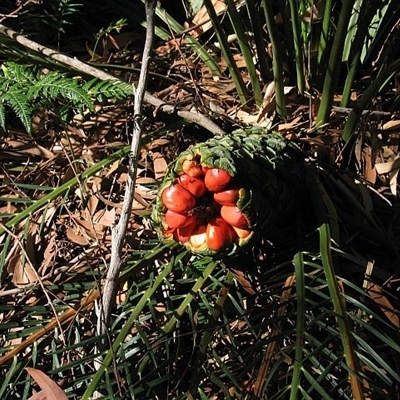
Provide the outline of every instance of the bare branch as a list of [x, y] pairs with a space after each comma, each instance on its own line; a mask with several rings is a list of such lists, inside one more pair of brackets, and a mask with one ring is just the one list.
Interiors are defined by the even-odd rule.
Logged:
[[104, 320], [102, 326], [102, 333], [106, 332], [114, 303], [116, 291], [117, 279], [123, 262], [122, 257], [122, 250], [130, 217], [134, 195], [137, 169], [137, 161], [139, 156], [142, 131], [142, 106], [147, 82], [150, 56], [154, 38], [154, 11], [157, 0], [147, 0], [145, 3], [147, 24], [145, 46], [144, 45], [142, 64], [138, 84], [135, 93], [133, 129], [130, 157], [128, 171], [128, 175], [123, 204], [120, 218], [117, 224], [112, 231], [112, 236], [111, 257], [109, 269], [107, 275], [102, 299]]

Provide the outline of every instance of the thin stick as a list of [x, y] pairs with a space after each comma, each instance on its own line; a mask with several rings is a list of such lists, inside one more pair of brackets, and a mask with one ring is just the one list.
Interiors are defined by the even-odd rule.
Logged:
[[[98, 69], [75, 58], [70, 57], [57, 51], [44, 46], [21, 35], [4, 25], [0, 24], [0, 33], [11, 38], [24, 47], [30, 50], [44, 55], [69, 67], [81, 73], [103, 80], [108, 80], [119, 81], [119, 79], [113, 75]], [[180, 117], [203, 127], [215, 135], [224, 135], [225, 133], [219, 126], [210, 119], [201, 113], [181, 110], [177, 110], [175, 106], [168, 104], [147, 92], [144, 95], [143, 101], [153, 106], [157, 109], [169, 114], [175, 113]]]
[[145, 44], [144, 46], [142, 64], [137, 89], [135, 92], [133, 128], [130, 158], [128, 170], [128, 175], [123, 204], [120, 218], [116, 226], [112, 230], [111, 256], [109, 269], [107, 275], [102, 298], [103, 312], [104, 319], [101, 329], [103, 334], [107, 330], [111, 315], [111, 311], [114, 303], [117, 286], [117, 279], [123, 262], [122, 257], [122, 251], [130, 217], [135, 190], [137, 167], [137, 162], [140, 150], [143, 117], [142, 112], [142, 107], [147, 83], [150, 57], [154, 38], [154, 13], [156, 0], [147, 0], [145, 3], [147, 24]]

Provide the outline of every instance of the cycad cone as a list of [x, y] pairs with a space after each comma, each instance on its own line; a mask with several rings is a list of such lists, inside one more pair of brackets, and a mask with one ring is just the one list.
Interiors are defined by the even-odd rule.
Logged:
[[[199, 222], [194, 232], [196, 236], [180, 241], [189, 250], [196, 254], [217, 256], [232, 256], [238, 254], [248, 248], [260, 234], [268, 236], [268, 232], [274, 227], [283, 214], [287, 214], [294, 207], [298, 185], [302, 171], [299, 149], [293, 143], [285, 139], [279, 134], [258, 129], [252, 129], [247, 131], [241, 130], [233, 132], [226, 136], [210, 139], [203, 143], [196, 144], [188, 150], [180, 154], [166, 175], [159, 191], [152, 214], [156, 229], [161, 239], [167, 242], [180, 240], [176, 229], [172, 229], [166, 224], [164, 215], [167, 210], [162, 200], [162, 194], [165, 189], [178, 182], [180, 176], [185, 173], [183, 166], [191, 165], [186, 160], [191, 160], [192, 164], [200, 166], [203, 172], [211, 168], [217, 168], [228, 172], [232, 179], [228, 186], [239, 190], [239, 197], [235, 204], [247, 220], [247, 226], [245, 230], [234, 227], [236, 233], [219, 250], [211, 250], [204, 238], [204, 228], [199, 226], [207, 225], [211, 219], [220, 217], [220, 207], [212, 199], [213, 194], [208, 191], [202, 196], [196, 199], [196, 206], [188, 214], [195, 215]], [[194, 174], [200, 173], [194, 169]]]

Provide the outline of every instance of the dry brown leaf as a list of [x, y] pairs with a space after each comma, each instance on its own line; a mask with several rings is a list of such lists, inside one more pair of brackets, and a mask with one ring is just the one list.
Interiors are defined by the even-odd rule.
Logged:
[[57, 250], [56, 243], [57, 245], [56, 236], [56, 231], [52, 229], [46, 237], [46, 239], [48, 242], [43, 255], [43, 260], [40, 267], [40, 271], [41, 275], [45, 275], [46, 271], [49, 266], [52, 266], [54, 261], [57, 254]]
[[[29, 263], [23, 260], [24, 259], [20, 256], [13, 260], [15, 262], [13, 266], [10, 267], [13, 269], [13, 276], [12, 281], [16, 286], [21, 287], [25, 286], [29, 284], [37, 282], [37, 277], [35, 272]], [[12, 264], [12, 261], [9, 262]]]
[[97, 207], [99, 203], [99, 199], [97, 196], [93, 195], [89, 195], [87, 199], [86, 212], [87, 210], [87, 217], [90, 219], [95, 214]]
[[300, 20], [307, 23], [316, 23], [322, 20], [323, 18], [323, 13], [325, 5], [325, 1], [321, 0], [317, 1], [313, 4], [300, 15]]
[[367, 290], [368, 294], [370, 295], [373, 300], [377, 303], [381, 310], [391, 323], [400, 330], [400, 321], [397, 311], [382, 292], [381, 287], [373, 283], [368, 281]]
[[159, 152], [153, 152], [152, 154], [152, 158], [154, 166], [154, 170], [156, 179], [160, 179], [164, 176], [167, 169], [168, 165], [163, 155]]
[[148, 177], [139, 177], [136, 179], [136, 183], [141, 184], [153, 184], [158, 182], [153, 178], [149, 177]]
[[239, 283], [240, 283], [244, 290], [246, 290], [249, 294], [253, 294], [252, 295], [256, 293], [251, 283], [246, 277], [244, 272], [240, 270], [236, 269], [230, 269], [231, 272]]
[[108, 170], [105, 176], [108, 177], [113, 176], [113, 175], [118, 168], [119, 168], [120, 162], [121, 161], [115, 161], [108, 169]]
[[387, 122], [382, 126], [382, 130], [392, 130], [400, 128], [400, 120], [392, 120]]
[[49, 378], [46, 374], [39, 370], [34, 368], [26, 367], [25, 369], [29, 374], [35, 381], [42, 390], [39, 392], [31, 396], [29, 400], [67, 400], [67, 397], [64, 392], [54, 381]]
[[274, 102], [275, 92], [275, 83], [272, 81], [266, 85], [263, 101], [258, 115], [258, 119], [257, 122], [261, 121], [261, 120], [275, 108]]
[[260, 119], [258, 114], [251, 114], [243, 110], [239, 110], [235, 115], [235, 118], [241, 121], [246, 124], [256, 126], [267, 128], [270, 128], [272, 125], [272, 119], [265, 117], [264, 117]]
[[29, 284], [37, 282], [37, 274], [33, 267], [36, 262], [36, 257], [35, 232], [37, 229], [36, 224], [31, 224], [26, 241], [25, 252], [23, 253], [19, 244], [17, 243], [14, 249], [15, 253], [9, 259], [7, 267], [7, 271], [13, 274], [12, 281], [17, 287], [23, 287]]
[[398, 176], [400, 169], [400, 156], [396, 156], [394, 160], [393, 161], [389, 161], [382, 163], [376, 163], [375, 166], [376, 170], [378, 174], [389, 174], [389, 181], [390, 189], [393, 195], [396, 196], [397, 194], [397, 188]]
[[377, 172], [374, 165], [374, 161], [372, 159], [372, 151], [371, 147], [368, 146], [363, 149], [362, 155], [364, 163], [364, 169], [363, 173], [365, 178], [371, 183], [374, 184], [376, 181]]
[[145, 200], [143, 199], [148, 199], [153, 200], [155, 196], [155, 194], [154, 190], [150, 190], [148, 187], [141, 185], [137, 185], [135, 192], [135, 196], [136, 200], [142, 203], [142, 205], [146, 207], [150, 204]]
[[66, 233], [67, 238], [74, 243], [83, 246], [90, 244], [90, 242], [81, 234], [77, 232], [74, 228], [70, 227], [68, 227]]
[[302, 119], [302, 117], [298, 117], [293, 120], [287, 123], [283, 123], [278, 125], [278, 130], [279, 132], [282, 131], [292, 130], [296, 128], [299, 123], [301, 123]]
[[153, 150], [156, 148], [162, 147], [167, 145], [171, 143], [171, 140], [166, 138], [160, 138], [153, 140], [144, 146], [145, 149], [149, 150]]
[[[16, 213], [17, 209], [12, 203], [6, 203], [8, 204], [0, 208], [0, 214], [12, 214]], [[0, 222], [2, 219], [3, 218], [0, 218]]]
[[[237, 66], [239, 69], [246, 68], [247, 66], [246, 62], [244, 58], [241, 54], [235, 54], [234, 57], [235, 62]], [[246, 76], [242, 78], [246, 81], [248, 81], [250, 79]]]
[[104, 210], [100, 210], [93, 216], [93, 220], [96, 225], [98, 224], [104, 226], [111, 227], [115, 222], [115, 216], [116, 214], [114, 209], [112, 210], [108, 210], [102, 209]]
[[56, 155], [50, 151], [45, 148], [34, 143], [22, 141], [14, 140], [7, 140], [6, 142], [8, 146], [17, 151], [21, 153], [26, 154], [30, 156], [35, 156], [50, 159], [54, 157]]
[[[212, 23], [210, 22], [210, 18], [206, 7], [203, 5], [194, 17], [192, 21], [192, 26], [198, 26], [194, 31], [193, 29], [192, 34], [195, 38], [201, 35], [205, 32], [212, 28]], [[224, 1], [218, 0], [212, 0], [213, 6], [217, 15], [218, 15], [226, 11], [227, 7]]]
[[389, 173], [395, 170], [400, 168], [400, 157], [398, 156], [392, 161], [390, 161], [382, 163], [376, 163], [375, 166], [376, 169], [378, 174], [384, 174]]

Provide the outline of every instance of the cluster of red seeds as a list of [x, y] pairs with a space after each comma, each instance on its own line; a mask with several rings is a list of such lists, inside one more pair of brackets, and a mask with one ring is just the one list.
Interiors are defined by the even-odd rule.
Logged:
[[251, 232], [246, 218], [236, 205], [240, 195], [240, 189], [234, 185], [232, 176], [225, 170], [217, 168], [211, 168], [201, 165], [197, 160], [185, 160], [182, 165], [182, 172], [171, 185], [165, 188], [160, 195], [166, 210], [163, 215], [166, 227], [165, 234], [173, 234], [175, 240], [190, 246], [194, 250], [199, 249], [204, 250], [219, 251], [234, 243], [249, 236]]

